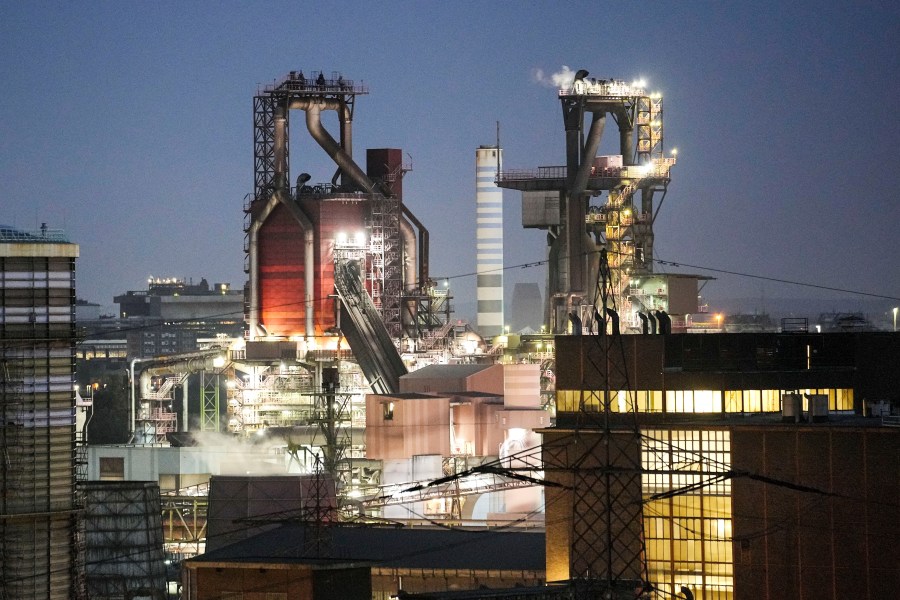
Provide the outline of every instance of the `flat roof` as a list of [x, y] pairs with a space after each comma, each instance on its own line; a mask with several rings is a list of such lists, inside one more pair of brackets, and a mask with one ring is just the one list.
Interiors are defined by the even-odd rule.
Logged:
[[[345, 525], [323, 525], [318, 528], [311, 524], [287, 523], [275, 529], [260, 533], [247, 539], [190, 559], [189, 563], [235, 563], [286, 562], [295, 563], [314, 562], [326, 557], [339, 562], [368, 563], [372, 566], [420, 569], [461, 569], [526, 571], [545, 571], [545, 534], [541, 531], [446, 528], [421, 528]], [[314, 536], [321, 538], [320, 547], [328, 550], [326, 554], [316, 554]]]
[[437, 379], [442, 378], [451, 379], [455, 379], [467, 377], [496, 366], [493, 364], [466, 364], [448, 365], [442, 364], [440, 365], [430, 365], [417, 370], [402, 376], [400, 380], [407, 379]]

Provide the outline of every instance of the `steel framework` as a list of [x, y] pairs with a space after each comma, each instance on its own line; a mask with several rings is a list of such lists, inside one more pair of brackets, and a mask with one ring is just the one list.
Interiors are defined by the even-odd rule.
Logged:
[[[666, 191], [675, 159], [663, 157], [663, 97], [645, 91], [642, 83], [628, 84], [619, 80], [587, 80], [587, 71], [579, 71], [572, 85], [559, 90], [566, 140], [566, 166], [539, 167], [532, 171], [512, 170], [500, 172], [497, 179], [498, 186], [525, 191], [547, 191], [558, 205], [553, 218], [539, 225], [527, 225], [548, 229], [553, 274], [548, 278], [548, 320], [552, 333], [566, 333], [568, 326], [567, 316], [574, 311], [586, 326], [593, 326], [595, 310], [602, 311], [604, 307], [591, 304], [589, 296], [594, 287], [598, 246], [606, 247], [609, 254], [611, 296], [624, 316], [631, 319], [632, 293], [628, 282], [635, 277], [653, 272], [653, 223], [662, 201], [654, 208], [654, 194]], [[618, 127], [621, 164], [613, 166], [599, 165], [596, 156], [609, 114]], [[590, 198], [607, 192], [606, 204], [591, 207]], [[596, 243], [587, 236], [594, 233]], [[588, 115], [592, 121], [586, 126]]]

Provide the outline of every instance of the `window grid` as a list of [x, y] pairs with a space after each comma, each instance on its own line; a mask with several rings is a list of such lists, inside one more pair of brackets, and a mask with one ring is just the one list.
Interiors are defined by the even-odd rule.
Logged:
[[[776, 413], [782, 410], [782, 396], [789, 391], [777, 389], [759, 390], [645, 390], [631, 391], [619, 390], [610, 392], [610, 412], [633, 412], [707, 413]], [[602, 390], [557, 390], [556, 395], [557, 412], [576, 412], [583, 410], [590, 412], [603, 412], [606, 393]], [[808, 410], [808, 402], [805, 395], [827, 395], [829, 411], [853, 411], [853, 389], [826, 388], [822, 389], [802, 389], [798, 391], [803, 397], [803, 410]]]
[[651, 495], [705, 482], [730, 468], [730, 436], [728, 431], [651, 430], [644, 432], [646, 440], [642, 454], [643, 474], [643, 491], [645, 499], [644, 526], [650, 580], [661, 589], [674, 594], [683, 586], [690, 588], [697, 599], [731, 600], [733, 593], [733, 575], [731, 499], [730, 480], [718, 481], [687, 493], [650, 501]]

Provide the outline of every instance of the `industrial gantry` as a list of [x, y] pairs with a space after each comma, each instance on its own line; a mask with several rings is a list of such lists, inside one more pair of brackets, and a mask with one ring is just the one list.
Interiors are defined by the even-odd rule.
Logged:
[[[395, 393], [408, 365], [432, 350], [434, 336], [447, 330], [450, 315], [449, 294], [435, 286], [428, 273], [428, 231], [403, 202], [403, 175], [410, 170], [400, 149], [367, 149], [363, 168], [354, 160], [352, 127], [357, 97], [368, 94], [367, 86], [336, 73], [292, 71], [254, 96], [254, 190], [245, 200], [246, 304], [247, 333], [244, 350], [232, 360], [243, 377], [234, 380], [228, 390], [229, 430], [242, 433], [280, 430], [299, 462], [303, 451], [316, 454], [326, 469], [349, 481], [352, 435], [365, 392]], [[305, 172], [293, 179], [290, 174], [290, 116], [302, 110], [307, 133], [337, 167], [329, 182], [317, 183]], [[322, 123], [325, 111], [335, 111], [340, 129], [333, 136]]]
[[[637, 330], [646, 316], [670, 309], [665, 281], [653, 277], [653, 223], [666, 192], [675, 158], [663, 155], [663, 107], [661, 94], [647, 94], [643, 81], [628, 84], [621, 80], [588, 78], [588, 72], [580, 69], [570, 85], [559, 90], [566, 137], [566, 165], [525, 170], [504, 170], [497, 178], [498, 186], [523, 191], [523, 226], [548, 230], [549, 260], [546, 315], [552, 333], [566, 333], [569, 321], [582, 324], [588, 332], [604, 319], [603, 310], [617, 310], [625, 329]], [[597, 291], [600, 247], [607, 249], [612, 293], [608, 306], [598, 305]], [[608, 115], [612, 116], [619, 133], [619, 155], [597, 156]], [[605, 204], [591, 205], [591, 199], [605, 194]], [[662, 193], [662, 197], [654, 209], [656, 195]], [[586, 127], [587, 115], [592, 118]]]

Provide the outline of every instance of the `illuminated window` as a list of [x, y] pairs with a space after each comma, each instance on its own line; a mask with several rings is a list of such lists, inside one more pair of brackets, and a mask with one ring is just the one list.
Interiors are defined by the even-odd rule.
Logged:
[[761, 390], [761, 400], [762, 412], [779, 412], [781, 409], [781, 390]]
[[741, 390], [727, 390], [724, 392], [725, 396], [725, 412], [743, 412], [742, 407], [742, 394]]
[[383, 414], [383, 420], [393, 420], [394, 414], [394, 402], [387, 402], [382, 404]]
[[[649, 579], [664, 592], [674, 596], [684, 585], [692, 590], [696, 598], [731, 600], [733, 593], [732, 524], [730, 479], [719, 479], [715, 476], [730, 470], [730, 435], [728, 431], [651, 430], [644, 432], [645, 441], [642, 453], [644, 508], [644, 528]], [[653, 495], [682, 489], [686, 492], [668, 497], [652, 499]]]
[[839, 389], [835, 391], [836, 393], [834, 410], [845, 411], [852, 411], [854, 407], [853, 404], [853, 389]]
[[695, 412], [709, 413], [722, 411], [722, 401], [721, 392], [717, 390], [696, 390], [694, 393], [694, 404]]
[[[782, 410], [781, 397], [788, 390], [776, 389], [757, 390], [668, 390], [610, 391], [610, 412], [632, 412], [709, 413], [725, 412], [730, 413], [778, 413]], [[557, 390], [556, 395], [557, 412], [576, 412], [583, 410], [590, 412], [603, 412], [606, 395], [604, 391], [590, 390]], [[800, 390], [801, 394], [820, 394], [828, 396], [829, 411], [853, 411], [853, 389], [806, 389]], [[802, 410], [808, 410], [806, 398]]]

